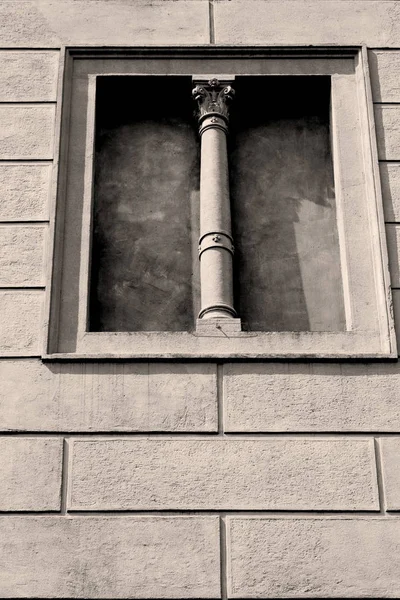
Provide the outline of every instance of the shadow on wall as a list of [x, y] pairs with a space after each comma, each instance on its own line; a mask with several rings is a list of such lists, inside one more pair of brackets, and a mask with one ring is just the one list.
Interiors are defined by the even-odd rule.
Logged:
[[337, 331], [345, 329], [343, 300], [329, 127], [330, 91], [330, 79], [325, 77], [238, 77], [235, 86], [237, 92], [232, 112], [231, 157], [231, 187], [236, 247], [236, 295], [240, 315], [251, 330], [300, 331]]

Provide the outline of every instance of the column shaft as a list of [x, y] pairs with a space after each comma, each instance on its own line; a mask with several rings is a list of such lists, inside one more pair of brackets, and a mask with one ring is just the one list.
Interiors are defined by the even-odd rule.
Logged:
[[215, 127], [211, 120], [224, 122], [216, 117], [210, 117], [202, 123], [201, 148], [200, 207], [200, 253], [201, 305], [200, 318], [229, 317], [236, 317], [233, 305], [233, 283], [232, 260], [233, 246], [232, 242], [228, 168], [226, 134], [222, 127]]
[[233, 273], [232, 262], [234, 249], [231, 228], [231, 218], [229, 188], [229, 178], [226, 136], [228, 132], [228, 102], [232, 99], [234, 92], [230, 85], [222, 84], [214, 78], [195, 86], [193, 94], [199, 105], [199, 118], [201, 141], [200, 209], [200, 237], [199, 244], [201, 295], [201, 308], [198, 319], [206, 320], [223, 318], [237, 321], [240, 328], [233, 302]]

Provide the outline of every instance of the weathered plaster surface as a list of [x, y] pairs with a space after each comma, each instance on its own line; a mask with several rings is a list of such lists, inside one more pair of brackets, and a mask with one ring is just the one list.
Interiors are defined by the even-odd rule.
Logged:
[[399, 467], [400, 461], [400, 437], [392, 437], [390, 438], [384, 438], [380, 440], [382, 457], [383, 471], [383, 476], [385, 491], [385, 502], [387, 510], [400, 510], [400, 471]]
[[0, 511], [55, 511], [60, 510], [61, 496], [62, 439], [41, 437], [42, 438], [22, 438], [0, 437], [0, 477], [1, 481], [0, 492]]
[[400, 368], [393, 364], [311, 364], [228, 364], [224, 369], [224, 387], [225, 427], [227, 431], [245, 431], [250, 432], [273, 431], [390, 431], [395, 432], [400, 429]]
[[71, 493], [70, 508], [82, 510], [175, 510], [179, 509], [286, 510], [378, 510], [378, 504], [373, 444], [368, 440], [324, 439], [245, 439], [221, 439], [215, 440], [119, 440], [73, 441], [71, 472]]
[[9, 225], [0, 226], [0, 286], [7, 287], [27, 287], [44, 286], [45, 282], [45, 243], [47, 227], [42, 225]]
[[100, 598], [150, 598], [155, 599], [178, 598], [220, 598], [218, 518], [214, 517], [107, 517], [30, 517], [0, 518], [0, 539], [6, 551], [0, 562], [0, 597], [79, 598], [83, 599]]
[[400, 53], [396, 50], [371, 50], [368, 54], [373, 98], [375, 102], [398, 102], [400, 99]]
[[400, 30], [400, 7], [397, 1], [329, 0], [322, 2], [318, 0], [268, 0], [223, 0], [215, 3], [214, 9], [215, 21], [215, 39], [217, 44], [295, 45], [358, 45], [365, 44], [371, 47], [398, 47]]
[[0, 313], [1, 317], [0, 340], [0, 356], [32, 356], [41, 354], [42, 316], [42, 312], [44, 297], [44, 292], [37, 290], [33, 291], [23, 290], [9, 291], [11, 290], [0, 290]]
[[0, 361], [0, 426], [3, 430], [40, 431], [174, 431], [212, 432], [217, 430], [216, 369], [214, 364], [193, 364], [101, 363], [42, 363], [38, 360], [10, 361]]
[[0, 106], [0, 160], [17, 159], [51, 159], [53, 155], [53, 146], [55, 111], [55, 106], [51, 104], [39, 105], [34, 104], [30, 105], [4, 104]]
[[381, 105], [377, 104], [375, 107], [375, 121], [377, 133], [378, 156], [380, 160], [400, 160], [400, 105]]
[[46, 220], [48, 217], [48, 205], [49, 183], [51, 165], [47, 164], [24, 164], [0, 163], [0, 221], [25, 221]]
[[385, 220], [391, 222], [400, 222], [400, 163], [386, 163], [382, 162], [380, 165], [380, 171], [384, 209]]
[[228, 519], [230, 550], [228, 558], [228, 594], [230, 598], [398, 598], [398, 575], [400, 567], [400, 523], [399, 519], [371, 518], [344, 519], [292, 518], [247, 518], [233, 517]]
[[0, 102], [55, 101], [57, 92], [57, 81], [59, 57], [59, 52], [51, 51], [0, 51]]
[[170, 0], [73, 0], [24, 0], [20, 1], [4, 0], [0, 5], [0, 47], [48, 48], [56, 48], [62, 45], [89, 45], [104, 46], [111, 45], [120, 46], [202, 44], [209, 42], [209, 24], [208, 3], [201, 0], [176, 1]]

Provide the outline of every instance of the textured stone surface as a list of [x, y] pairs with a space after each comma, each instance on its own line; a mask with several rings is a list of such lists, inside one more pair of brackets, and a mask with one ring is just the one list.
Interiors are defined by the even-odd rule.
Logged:
[[55, 109], [55, 105], [49, 104], [45, 105], [0, 105], [0, 159], [51, 159], [53, 154], [53, 144]]
[[230, 551], [228, 555], [228, 598], [398, 598], [400, 582], [400, 520], [380, 518], [336, 519], [311, 518], [297, 519], [233, 518], [228, 520]]
[[55, 438], [22, 438], [2, 437], [0, 441], [0, 478], [1, 482], [0, 491], [0, 511], [19, 511], [26, 510], [33, 511], [60, 510], [61, 471], [62, 461], [62, 440]]
[[400, 289], [393, 289], [392, 292], [393, 309], [395, 326], [396, 333], [397, 343], [398, 354], [400, 355]]
[[102, 46], [135, 45], [202, 44], [209, 42], [208, 23], [209, 25], [208, 3], [201, 0], [177, 1], [171, 0], [80, 0], [7, 0], [0, 3], [0, 47], [57, 47], [62, 44], [71, 45], [98, 45]]
[[[259, 77], [257, 81], [247, 78], [238, 79], [235, 85], [234, 113], [241, 117], [233, 121], [230, 133], [232, 148], [229, 158], [235, 251], [235, 277], [241, 282], [236, 291], [236, 309], [250, 331], [340, 331], [345, 329], [345, 320], [336, 208], [330, 147], [329, 120], [330, 82], [328, 77], [278, 77]], [[296, 102], [287, 102], [287, 98], [296, 98]], [[268, 111], [264, 106], [268, 96]]]
[[384, 211], [384, 216], [386, 221], [396, 221], [400, 222], [400, 162], [398, 163], [379, 163], [380, 171]]
[[375, 120], [377, 137], [378, 153], [379, 160], [400, 160], [400, 106], [396, 105], [375, 105]]
[[228, 364], [224, 368], [225, 424], [226, 431], [260, 432], [267, 431], [400, 431], [400, 366], [393, 364], [320, 364], [316, 363], [304, 364], [245, 364]]
[[183, 364], [81, 363], [42, 363], [37, 360], [0, 361], [0, 426], [3, 430], [66, 431], [217, 431], [216, 370], [213, 364]]
[[[90, 331], [186, 331], [193, 328], [195, 316], [199, 309], [193, 301], [200, 293], [195, 287], [199, 266], [197, 242], [193, 248], [193, 238], [198, 239], [199, 215], [196, 220], [192, 213], [199, 204], [198, 139], [193, 120], [193, 105], [188, 97], [191, 83], [189, 77], [129, 77], [120, 79], [103, 77], [97, 85], [95, 181], [93, 207], [93, 255], [91, 277]], [[156, 97], [163, 89], [163, 101], [155, 105], [147, 100]], [[142, 93], [137, 94], [138, 85]]]
[[0, 286], [9, 287], [18, 286], [22, 287], [37, 286], [43, 286], [45, 282], [44, 271], [44, 257], [46, 226], [19, 226], [7, 225], [5, 226], [0, 226]]
[[44, 292], [40, 291], [8, 291], [0, 290], [0, 313], [1, 317], [0, 336], [0, 356], [31, 356], [41, 354], [42, 318], [42, 307], [44, 299]]
[[0, 597], [5, 598], [134, 598], [219, 598], [219, 553], [218, 519], [213, 517], [126, 517], [85, 517], [73, 518], [51, 517], [24, 517], [0, 518], [0, 538], [5, 551], [0, 564]]
[[17, 221], [46, 220], [48, 217], [48, 204], [49, 182], [51, 166], [47, 164], [16, 164], [4, 163], [0, 165], [0, 221]]
[[214, 11], [215, 17], [215, 36], [217, 44], [314, 45], [333, 44], [348, 45], [365, 44], [371, 46], [397, 47], [400, 33], [400, 6], [396, 2], [353, 0], [305, 0], [301, 2], [297, 0], [254, 0], [223, 0], [215, 3]]
[[259, 509], [298, 510], [315, 509], [338, 510], [378, 510], [378, 503], [373, 445], [372, 440], [326, 439], [246, 439], [167, 440], [154, 438], [145, 440], [121, 440], [73, 441], [70, 508], [83, 510], [154, 509]]
[[3, 102], [51, 101], [56, 100], [58, 67], [59, 53], [52, 51], [41, 52], [37, 51], [0, 51], [0, 101]]
[[370, 73], [373, 99], [376, 102], [400, 102], [400, 53], [398, 50], [388, 51], [369, 51], [368, 57], [369, 57]]
[[400, 287], [400, 269], [399, 264], [400, 242], [400, 225], [390, 224], [386, 224], [386, 234], [388, 250], [389, 262], [390, 273], [391, 277], [391, 285], [396, 288]]
[[397, 438], [384, 438], [380, 440], [383, 469], [383, 477], [385, 494], [386, 506], [388, 510], [400, 510], [400, 438], [396, 437]]

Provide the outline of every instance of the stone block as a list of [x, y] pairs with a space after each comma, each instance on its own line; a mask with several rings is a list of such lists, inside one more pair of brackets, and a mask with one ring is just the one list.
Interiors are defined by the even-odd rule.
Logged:
[[44, 266], [45, 242], [46, 226], [39, 225], [35, 226], [6, 225], [0, 227], [0, 286], [5, 287], [27, 287], [44, 286], [45, 282]]
[[42, 309], [44, 298], [44, 292], [37, 290], [33, 291], [25, 290], [11, 291], [0, 290], [0, 313], [1, 317], [0, 338], [0, 356], [32, 356], [41, 354], [42, 322]]
[[383, 469], [383, 476], [385, 495], [386, 508], [389, 510], [400, 510], [400, 438], [396, 437], [394, 438], [384, 438], [380, 440]]
[[375, 102], [400, 102], [400, 50], [371, 50], [368, 55], [369, 57], [370, 72], [373, 100]]
[[162, 363], [156, 364], [138, 363], [42, 363], [37, 360], [0, 360], [0, 427], [4, 430], [43, 431], [168, 431], [213, 432], [217, 431], [216, 368], [211, 364], [175, 364]]
[[191, 45], [209, 43], [209, 14], [208, 3], [202, 0], [175, 1], [171, 0], [113, 0], [111, 9], [109, 0], [55, 0], [41, 0], [39, 4], [34, 0], [20, 0], [16, 2], [0, 2], [0, 47], [5, 48], [11, 47], [52, 48], [67, 45], [111, 46], [174, 45], [186, 44]]
[[0, 165], [0, 221], [27, 221], [44, 220], [48, 219], [48, 204], [49, 184], [51, 165], [47, 164], [26, 164], [4, 163]]
[[60, 510], [61, 475], [62, 463], [62, 440], [55, 438], [44, 438], [0, 437], [0, 478], [1, 482], [0, 491], [0, 511], [55, 511]]
[[393, 309], [395, 326], [396, 333], [397, 345], [399, 356], [400, 354], [400, 289], [393, 289], [392, 292]]
[[400, 6], [395, 2], [354, 0], [304, 0], [300, 2], [296, 0], [274, 0], [266, 2], [262, 0], [223, 0], [215, 3], [214, 11], [215, 19], [215, 38], [217, 44], [301, 45], [359, 45], [364, 44], [371, 47], [398, 47], [400, 32]]
[[39, 105], [0, 105], [0, 160], [15, 159], [51, 159], [53, 155], [53, 143], [55, 112], [55, 105], [51, 104]]
[[216, 438], [171, 440], [154, 438], [122, 440], [74, 440], [71, 463], [71, 491], [68, 505], [73, 510], [259, 510], [379, 510], [373, 444], [372, 440], [352, 439], [233, 439]]
[[0, 597], [5, 598], [73, 598], [90, 599], [111, 598], [152, 599], [183, 598], [208, 599], [220, 597], [220, 579], [218, 517], [105, 517], [31, 517], [0, 518], [0, 539], [5, 552], [0, 563]]
[[57, 84], [59, 52], [53, 51], [0, 51], [0, 102], [18, 102], [55, 101], [57, 92]]
[[374, 106], [378, 151], [378, 156], [380, 160], [400, 160], [400, 105], [376, 105]]
[[400, 269], [399, 264], [400, 242], [400, 225], [392, 224], [386, 224], [386, 233], [388, 252], [389, 262], [389, 266], [391, 278], [391, 286], [395, 288], [400, 287]]
[[366, 431], [400, 431], [400, 366], [396, 364], [371, 363], [365, 364], [324, 364], [320, 363], [294, 364], [287, 363], [253, 364], [236, 363], [224, 366], [224, 395], [225, 431], [259, 432]]
[[380, 169], [381, 183], [384, 208], [384, 217], [386, 221], [395, 222], [400, 222], [400, 163], [381, 163], [379, 164]]
[[235, 598], [372, 598], [398, 598], [400, 585], [400, 520], [382, 517], [337, 518], [247, 518], [233, 517], [228, 519], [228, 598]]

